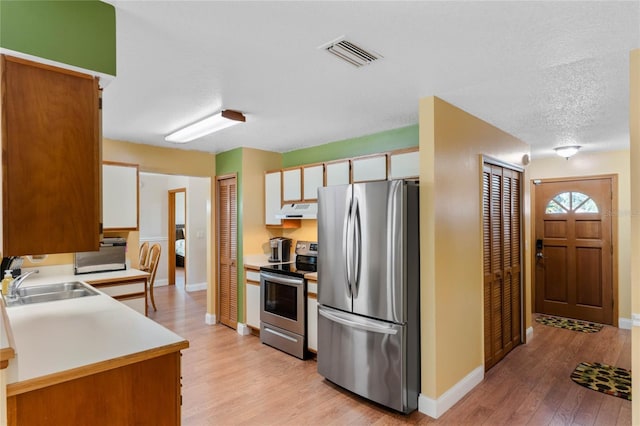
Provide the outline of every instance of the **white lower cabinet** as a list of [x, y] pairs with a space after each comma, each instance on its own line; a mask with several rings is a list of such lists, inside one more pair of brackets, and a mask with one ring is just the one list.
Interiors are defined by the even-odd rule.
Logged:
[[317, 299], [314, 297], [307, 297], [307, 346], [309, 351], [317, 352], [317, 343], [318, 339], [317, 330], [317, 316], [318, 308]]
[[245, 281], [246, 303], [245, 310], [246, 308], [246, 325], [258, 330], [260, 329], [260, 281], [259, 272], [245, 269]]

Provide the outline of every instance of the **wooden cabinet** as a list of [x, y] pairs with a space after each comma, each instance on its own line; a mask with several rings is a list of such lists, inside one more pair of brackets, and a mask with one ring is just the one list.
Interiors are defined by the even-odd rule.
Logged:
[[307, 314], [307, 349], [312, 352], [317, 353], [318, 331], [317, 333], [318, 323], [318, 314], [317, 291], [317, 281], [308, 280]]
[[281, 194], [281, 174], [280, 169], [276, 171], [270, 171], [265, 173], [265, 225], [271, 225], [278, 226], [282, 224], [282, 220], [277, 218], [276, 215], [280, 210], [282, 206], [281, 203], [282, 199]]
[[102, 184], [103, 226], [104, 230], [138, 230], [139, 222], [139, 198], [138, 194], [139, 180], [138, 165], [132, 164], [109, 162], [104, 162], [102, 166]]
[[414, 149], [398, 151], [390, 153], [389, 158], [389, 179], [397, 179], [418, 178], [420, 173], [419, 152], [416, 148]]
[[245, 287], [246, 293], [245, 316], [246, 325], [252, 328], [256, 331], [260, 331], [260, 273], [256, 270], [245, 268]]
[[74, 377], [69, 380], [47, 386], [40, 381], [35, 386], [40, 386], [14, 395], [8, 387], [7, 410], [7, 422], [8, 426], [29, 425], [66, 425], [70, 424], [83, 425], [181, 425], [181, 354], [178, 348], [167, 354], [168, 349], [158, 350], [155, 355], [136, 354], [129, 359], [109, 360], [89, 367], [78, 369]]
[[2, 171], [3, 224], [2, 231], [2, 252], [4, 256], [17, 255], [63, 253], [98, 250], [101, 230], [101, 174], [100, 165], [101, 151], [99, 95], [98, 80], [92, 76], [2, 55], [0, 62], [1, 83]]
[[307, 165], [302, 168], [302, 174], [303, 178], [302, 182], [303, 192], [303, 201], [317, 201], [317, 189], [324, 186], [324, 168], [323, 164], [318, 164], [316, 165]]
[[147, 315], [147, 294], [146, 290], [148, 277], [144, 276], [119, 279], [109, 280], [102, 280], [86, 281], [91, 285], [117, 300], [144, 315]]
[[338, 161], [329, 163], [325, 163], [326, 177], [326, 186], [350, 184], [350, 160], [345, 160], [343, 161]]
[[282, 170], [282, 204], [288, 203], [297, 202], [302, 200], [302, 179], [301, 181], [302, 172], [300, 167], [288, 169]]
[[356, 158], [352, 160], [352, 183], [371, 181], [386, 180], [387, 178], [387, 158], [386, 154], [378, 154], [369, 156]]

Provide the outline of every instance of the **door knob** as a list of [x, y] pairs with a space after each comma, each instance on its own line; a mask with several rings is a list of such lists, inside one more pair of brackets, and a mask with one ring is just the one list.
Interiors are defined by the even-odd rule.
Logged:
[[537, 254], [536, 252], [536, 258], [541, 259], [545, 258], [544, 257], [543, 253], [542, 252], [538, 252]]

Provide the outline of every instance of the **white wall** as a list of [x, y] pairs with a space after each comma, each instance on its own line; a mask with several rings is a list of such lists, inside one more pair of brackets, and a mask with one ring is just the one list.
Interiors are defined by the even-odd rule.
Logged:
[[185, 194], [181, 192], [175, 194], [175, 216], [176, 224], [180, 224], [185, 225]]
[[209, 198], [210, 190], [210, 178], [189, 177], [186, 196], [187, 203], [186, 214], [187, 243], [186, 252], [186, 280], [187, 290], [191, 286], [197, 285], [206, 288], [206, 267], [207, 258], [206, 254], [207, 244], [206, 240], [208, 217], [210, 210], [210, 202]]

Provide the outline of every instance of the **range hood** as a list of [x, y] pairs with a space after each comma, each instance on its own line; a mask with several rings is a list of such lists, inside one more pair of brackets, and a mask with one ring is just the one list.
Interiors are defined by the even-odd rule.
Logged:
[[285, 204], [282, 208], [278, 214], [276, 214], [276, 218], [281, 219], [317, 219], [317, 203], [295, 203], [293, 204]]

